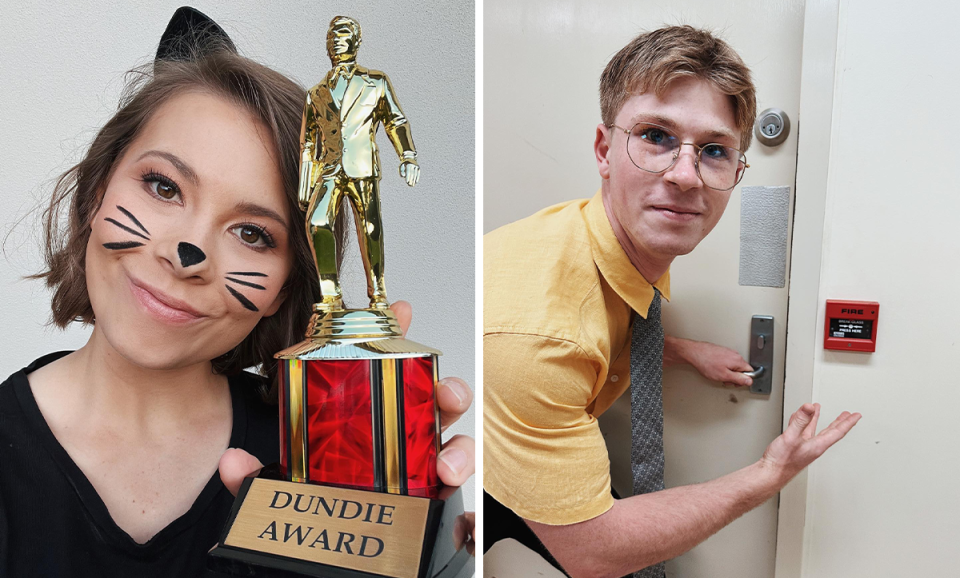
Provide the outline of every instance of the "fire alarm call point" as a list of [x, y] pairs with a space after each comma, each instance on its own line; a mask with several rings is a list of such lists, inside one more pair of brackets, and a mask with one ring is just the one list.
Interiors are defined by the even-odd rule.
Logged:
[[876, 348], [879, 303], [864, 301], [827, 300], [826, 305], [824, 345], [824, 349], [849, 351], [874, 352]]

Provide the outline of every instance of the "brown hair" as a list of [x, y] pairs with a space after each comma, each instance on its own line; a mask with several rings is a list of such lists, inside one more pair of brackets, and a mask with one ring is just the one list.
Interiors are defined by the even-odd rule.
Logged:
[[[94, 313], [86, 290], [85, 255], [92, 217], [98, 208], [115, 164], [161, 105], [185, 91], [205, 91], [224, 98], [250, 111], [266, 128], [274, 143], [287, 199], [287, 217], [293, 228], [290, 240], [294, 261], [292, 271], [284, 287], [286, 298], [277, 313], [263, 319], [236, 348], [212, 361], [214, 372], [230, 375], [257, 364], [268, 378], [268, 387], [274, 390], [277, 365], [272, 354], [303, 339], [313, 303], [319, 301], [319, 288], [314, 259], [305, 230], [296, 225], [304, 223], [305, 217], [298, 205], [298, 187], [302, 114], [306, 90], [283, 75], [226, 49], [207, 51], [191, 59], [158, 62], [131, 71], [116, 114], [100, 130], [82, 160], [58, 178], [49, 206], [44, 212], [46, 270], [31, 277], [43, 279], [54, 292], [52, 299], [52, 323], [62, 328], [75, 320], [86, 324], [94, 322]], [[69, 211], [65, 223], [61, 217], [65, 209]], [[343, 255], [338, 250], [337, 262]]]
[[602, 122], [608, 126], [613, 124], [616, 116], [629, 96], [653, 91], [659, 96], [673, 80], [683, 77], [698, 77], [711, 83], [723, 93], [731, 97], [736, 124], [740, 132], [740, 149], [745, 152], [751, 144], [753, 124], [756, 116], [756, 94], [749, 70], [738, 54], [725, 42], [708, 31], [685, 25], [666, 27], [639, 35], [617, 53], [608, 63], [601, 76], [599, 89]]

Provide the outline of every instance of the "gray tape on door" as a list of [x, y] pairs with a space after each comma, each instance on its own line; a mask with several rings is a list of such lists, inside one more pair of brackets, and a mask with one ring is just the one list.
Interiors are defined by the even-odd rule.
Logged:
[[790, 195], [790, 186], [750, 186], [741, 188], [741, 219], [740, 242], [739, 285], [783, 288], [785, 284]]

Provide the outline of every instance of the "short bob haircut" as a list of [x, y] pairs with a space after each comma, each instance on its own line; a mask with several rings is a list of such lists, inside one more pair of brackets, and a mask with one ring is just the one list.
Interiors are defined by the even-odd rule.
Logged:
[[[98, 209], [115, 164], [161, 105], [186, 91], [203, 91], [223, 98], [247, 110], [263, 124], [275, 145], [286, 196], [287, 218], [292, 225], [290, 240], [293, 257], [292, 272], [284, 287], [287, 296], [278, 312], [262, 319], [247, 337], [232, 350], [212, 361], [214, 373], [234, 375], [246, 368], [259, 365], [261, 373], [268, 378], [262, 393], [272, 396], [275, 390], [277, 367], [273, 354], [303, 339], [313, 303], [319, 300], [319, 285], [314, 260], [305, 228], [305, 217], [298, 205], [298, 188], [300, 153], [300, 134], [306, 90], [285, 76], [237, 54], [226, 45], [221, 49], [206, 49], [192, 58], [169, 61], [162, 60], [130, 71], [117, 112], [98, 133], [81, 161], [58, 178], [50, 203], [43, 214], [46, 270], [32, 276], [44, 280], [52, 290], [52, 323], [62, 328], [75, 321], [86, 324], [95, 323], [95, 315], [87, 293], [85, 259], [92, 217]], [[304, 224], [303, 234], [298, 234], [297, 223]]]
[[751, 144], [753, 124], [756, 116], [756, 93], [749, 69], [735, 51], [725, 42], [708, 31], [686, 25], [666, 27], [639, 35], [619, 51], [608, 63], [601, 76], [599, 88], [602, 123], [608, 126], [614, 124], [616, 116], [630, 96], [651, 92], [660, 96], [671, 82], [681, 77], [696, 77], [707, 81], [731, 98], [736, 124], [740, 134], [740, 150], [745, 152]]

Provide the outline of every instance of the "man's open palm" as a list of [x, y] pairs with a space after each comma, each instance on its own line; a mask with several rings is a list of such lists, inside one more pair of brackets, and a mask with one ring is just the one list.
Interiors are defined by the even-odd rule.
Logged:
[[775, 468], [779, 475], [784, 476], [784, 484], [808, 465], [818, 458], [830, 447], [845, 436], [861, 418], [861, 414], [844, 411], [827, 427], [817, 434], [816, 429], [820, 411], [820, 404], [805, 404], [791, 416], [787, 429], [769, 445], [764, 453], [762, 461]]

